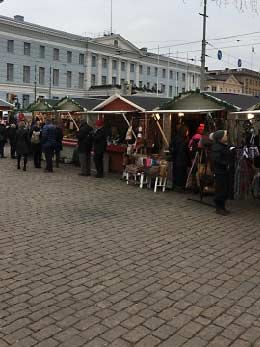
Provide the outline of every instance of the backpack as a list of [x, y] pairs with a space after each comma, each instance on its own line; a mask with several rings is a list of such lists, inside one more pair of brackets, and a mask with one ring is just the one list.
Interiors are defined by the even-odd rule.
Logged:
[[40, 131], [33, 131], [31, 139], [31, 143], [35, 144], [39, 144], [40, 142]]

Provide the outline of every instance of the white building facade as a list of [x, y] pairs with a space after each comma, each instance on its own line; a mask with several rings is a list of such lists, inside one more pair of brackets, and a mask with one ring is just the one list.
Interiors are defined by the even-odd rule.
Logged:
[[131, 84], [154, 92], [160, 96], [173, 97], [181, 92], [199, 89], [200, 77], [200, 70], [198, 66], [148, 52], [145, 48], [140, 49], [120, 36], [112, 34], [93, 39], [75, 35], [26, 22], [22, 16], [15, 16], [14, 19], [0, 16], [0, 46], [1, 50], [0, 81], [0, 98], [19, 104], [23, 109], [39, 97], [52, 98], [57, 99], [68, 95], [72, 97], [86, 97], [91, 86], [122, 85]]

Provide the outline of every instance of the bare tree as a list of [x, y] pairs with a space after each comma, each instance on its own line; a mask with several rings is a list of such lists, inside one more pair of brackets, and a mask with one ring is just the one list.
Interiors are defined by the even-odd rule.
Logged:
[[260, 1], [258, 0], [211, 0], [213, 1], [219, 6], [226, 6], [231, 5], [231, 4], [236, 6], [239, 10], [244, 11], [249, 10], [256, 13], [258, 12], [258, 6]]

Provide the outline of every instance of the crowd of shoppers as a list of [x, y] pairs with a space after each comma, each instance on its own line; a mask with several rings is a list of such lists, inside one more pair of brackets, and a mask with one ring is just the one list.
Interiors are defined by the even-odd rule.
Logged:
[[[63, 132], [61, 124], [57, 122], [54, 123], [52, 119], [46, 119], [44, 124], [38, 119], [30, 126], [21, 120], [18, 124], [13, 123], [6, 126], [4, 121], [0, 123], [0, 158], [5, 158], [4, 151], [5, 145], [9, 140], [11, 159], [17, 159], [17, 170], [21, 169], [21, 161], [23, 158], [23, 170], [26, 172], [28, 157], [30, 153], [33, 155], [34, 168], [42, 168], [42, 154], [44, 154], [46, 163], [45, 172], [53, 172], [53, 161], [54, 156], [57, 169], [61, 160], [60, 154], [63, 148], [62, 144], [63, 138]], [[91, 172], [91, 153], [94, 149], [94, 160], [97, 174], [96, 175], [97, 178], [102, 178], [104, 175], [103, 161], [107, 143], [107, 137], [104, 125], [104, 119], [96, 120], [95, 129], [88, 125], [86, 121], [83, 121], [77, 134], [78, 142], [78, 151], [81, 170], [80, 175], [85, 176], [90, 176]]]

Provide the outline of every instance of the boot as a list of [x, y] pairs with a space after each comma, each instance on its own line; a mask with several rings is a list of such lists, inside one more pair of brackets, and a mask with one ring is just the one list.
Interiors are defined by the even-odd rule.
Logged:
[[221, 216], [225, 216], [229, 215], [229, 211], [228, 211], [224, 209], [217, 208], [216, 210], [216, 214], [223, 215]]

